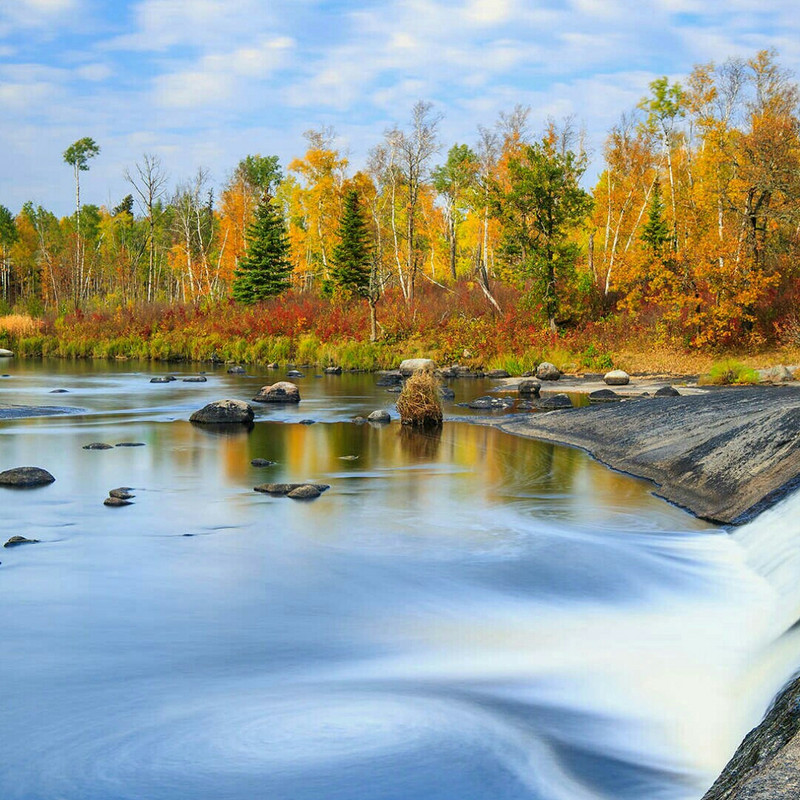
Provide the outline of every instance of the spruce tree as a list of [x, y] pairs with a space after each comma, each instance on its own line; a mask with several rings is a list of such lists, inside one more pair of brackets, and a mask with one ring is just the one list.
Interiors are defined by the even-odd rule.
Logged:
[[363, 217], [356, 190], [350, 190], [345, 197], [344, 208], [338, 231], [339, 243], [334, 247], [331, 270], [331, 277], [334, 283], [339, 289], [348, 290], [365, 297], [369, 294], [371, 267], [371, 247], [369, 230]]
[[247, 248], [246, 254], [240, 261], [235, 271], [233, 287], [233, 295], [236, 300], [246, 303], [254, 303], [271, 296], [279, 295], [289, 288], [292, 268], [288, 258], [289, 246], [284, 222], [278, 208], [273, 204], [269, 195], [265, 193], [260, 200], [256, 210], [254, 221], [248, 226], [246, 234]]
[[652, 196], [648, 212], [648, 219], [642, 231], [641, 239], [649, 248], [655, 256], [660, 256], [663, 245], [670, 239], [671, 232], [669, 223], [664, 217], [664, 204], [661, 199], [660, 182], [656, 179], [653, 186]]

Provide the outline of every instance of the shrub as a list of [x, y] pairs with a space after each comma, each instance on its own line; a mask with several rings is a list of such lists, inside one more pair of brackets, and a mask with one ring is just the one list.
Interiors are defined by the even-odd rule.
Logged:
[[697, 384], [704, 385], [752, 385], [760, 383], [760, 377], [756, 371], [732, 359], [727, 359], [713, 364], [709, 373], [700, 377]]
[[406, 381], [396, 404], [403, 424], [415, 427], [439, 427], [442, 423], [443, 415], [438, 382], [431, 371], [417, 371]]

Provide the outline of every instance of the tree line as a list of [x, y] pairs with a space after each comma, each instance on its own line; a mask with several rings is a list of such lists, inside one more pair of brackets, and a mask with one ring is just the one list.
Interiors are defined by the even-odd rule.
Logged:
[[489, 126], [479, 126], [473, 142], [443, 147], [439, 133], [441, 117], [429, 103], [417, 102], [405, 127], [391, 127], [370, 152], [364, 167], [353, 174], [331, 128], [307, 131], [305, 154], [282, 168], [276, 156], [248, 155], [236, 165], [216, 199], [205, 168], [173, 187], [160, 157], [146, 153], [124, 174], [132, 191], [111, 209], [80, 202], [80, 175], [101, 150], [90, 137], [75, 142], [62, 155], [76, 177], [76, 213], [62, 219], [29, 202], [15, 215], [0, 205], [0, 300], [4, 307], [54, 312], [96, 304], [195, 303], [231, 298], [247, 304], [291, 289], [344, 298], [361, 298], [371, 306], [372, 338], [380, 337], [379, 304], [385, 291], [398, 292], [411, 307], [422, 282], [450, 292], [455, 282], [470, 282], [496, 313], [503, 313], [497, 284], [522, 286], [527, 310], [551, 330], [622, 314], [690, 347], [771, 340], [782, 327], [795, 324], [800, 246], [800, 139], [797, 85], [770, 50], [752, 57], [696, 66], [683, 84], [656, 78], [637, 107], [624, 113], [608, 134], [602, 151], [603, 168], [591, 192], [583, 184], [590, 157], [574, 120], [550, 121], [543, 132], [531, 132], [529, 108], [518, 106]]

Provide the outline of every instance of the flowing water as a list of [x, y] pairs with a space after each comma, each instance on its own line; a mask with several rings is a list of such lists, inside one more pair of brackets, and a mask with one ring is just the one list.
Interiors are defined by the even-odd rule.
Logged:
[[[370, 375], [307, 377], [297, 380], [304, 398], [299, 408], [259, 408], [255, 428], [220, 434], [188, 423], [190, 412], [223, 396], [247, 399], [281, 374], [241, 377], [213, 371], [205, 383], [149, 384], [151, 365], [4, 361], [0, 403], [67, 407], [68, 415], [0, 420], [0, 468], [38, 464], [55, 474], [56, 483], [34, 491], [0, 489], [3, 534], [40, 539], [40, 543], [0, 551], [0, 687], [0, 796], [6, 800], [503, 800], [507, 798], [642, 800], [699, 798], [800, 660], [800, 642], [792, 626], [800, 614], [800, 565], [796, 556], [800, 497], [790, 499], [732, 535], [651, 496], [648, 484], [603, 468], [579, 451], [512, 437], [452, 418], [438, 437], [348, 421], [395, 401]], [[310, 503], [254, 493], [254, 484], [281, 481], [329, 482], [332, 489]], [[114, 510], [101, 505], [109, 488], [134, 486], [135, 505]], [[486, 393], [488, 383], [453, 383], [459, 401]], [[82, 449], [96, 442], [144, 444], [99, 451]], [[270, 468], [251, 467], [253, 457], [276, 461]]]

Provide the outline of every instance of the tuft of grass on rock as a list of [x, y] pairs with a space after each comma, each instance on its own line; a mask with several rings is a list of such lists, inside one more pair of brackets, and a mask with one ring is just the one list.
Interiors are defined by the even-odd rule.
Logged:
[[725, 359], [714, 364], [711, 368], [709, 373], [700, 377], [698, 381], [698, 385], [754, 385], [760, 383], [760, 378], [758, 372], [733, 359]]
[[420, 428], [441, 427], [443, 416], [438, 381], [431, 371], [418, 371], [406, 380], [396, 405], [401, 418], [402, 424]]

